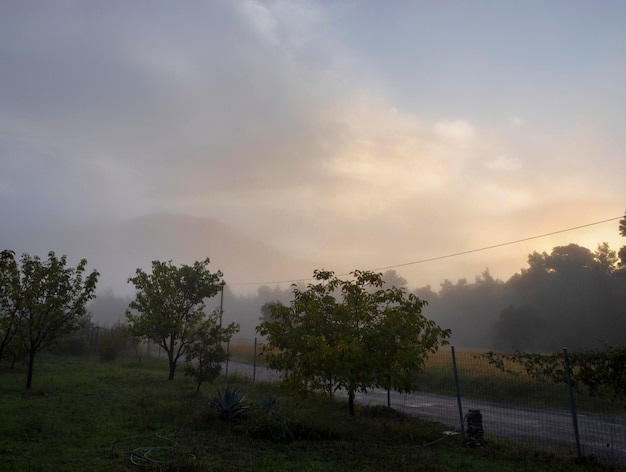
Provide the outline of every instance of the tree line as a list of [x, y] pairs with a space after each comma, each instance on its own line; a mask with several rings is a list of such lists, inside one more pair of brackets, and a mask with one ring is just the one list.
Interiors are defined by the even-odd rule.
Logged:
[[571, 350], [591, 349], [605, 344], [618, 345], [623, 343], [622, 334], [626, 328], [626, 266], [606, 244], [602, 242], [594, 252], [576, 244], [554, 247], [551, 252], [533, 252], [528, 257], [528, 265], [505, 282], [493, 278], [487, 269], [470, 284], [464, 279], [456, 282], [444, 281], [438, 294], [427, 287], [414, 292], [429, 301], [429, 315], [439, 323], [453, 330], [453, 343], [459, 346], [493, 349], [507, 351], [554, 351], [566, 346]]
[[[129, 303], [125, 313], [127, 321], [127, 333], [137, 340], [150, 340], [166, 350], [169, 363], [169, 380], [173, 380], [179, 359], [185, 355], [186, 374], [194, 377], [198, 385], [216, 378], [227, 355], [222, 346], [239, 328], [235, 322], [222, 327], [221, 313], [205, 313], [205, 300], [216, 295], [223, 288], [221, 271], [213, 273], [208, 269], [209, 258], [190, 265], [175, 266], [170, 262], [153, 261], [151, 274], [137, 268], [135, 276], [128, 279], [137, 289], [135, 299]], [[89, 323], [87, 303], [94, 298], [99, 273], [95, 270], [84, 277], [87, 261], [83, 258], [76, 267], [68, 267], [66, 256], [59, 257], [51, 251], [46, 260], [24, 253], [18, 260], [13, 251], [5, 250], [0, 253], [0, 363], [7, 354], [13, 359], [26, 356], [28, 364], [26, 388], [31, 388], [36, 354], [52, 347], [66, 334], [77, 331]]]
[[[406, 280], [393, 269], [383, 273], [384, 287], [402, 287], [428, 303], [422, 310], [426, 316], [452, 332], [449, 341], [459, 348], [475, 348], [505, 351], [525, 350], [550, 351], [564, 347], [574, 350], [596, 348], [605, 344], [618, 345], [623, 343], [620, 335], [626, 328], [626, 245], [614, 251], [607, 243], [601, 243], [593, 250], [574, 244], [556, 246], [550, 251], [535, 251], [528, 255], [528, 264], [507, 280], [495, 279], [487, 268], [473, 279], [445, 280], [437, 287], [409, 287]], [[269, 311], [268, 304], [277, 301], [288, 304], [293, 296], [291, 288], [262, 286], [253, 294], [237, 294], [226, 284], [223, 288], [224, 319], [240, 323], [239, 337], [251, 340], [257, 335], [256, 326], [267, 318]], [[118, 297], [110, 291], [98, 294], [98, 299], [90, 301], [90, 309], [96, 317], [112, 324], [125, 319], [124, 311], [131, 298]], [[626, 236], [626, 215], [619, 223], [619, 234]]]
[[[206, 302], [219, 293], [232, 318], [251, 323], [253, 331], [267, 337], [267, 356], [274, 365], [288, 372], [294, 362], [303, 363], [307, 356], [301, 353], [289, 361], [280, 329], [301, 330], [308, 326], [308, 343], [316, 339], [322, 355], [315, 362], [323, 364], [326, 353], [331, 364], [340, 365], [360, 357], [357, 343], [348, 339], [368, 340], [383, 359], [394, 359], [391, 339], [403, 346], [402, 332], [391, 334], [389, 319], [410, 331], [411, 323], [420, 320], [421, 334], [416, 327], [412, 335], [419, 337], [429, 330], [436, 334], [437, 343], [430, 345], [422, 338], [418, 358], [440, 343], [450, 341], [461, 347], [495, 348], [503, 351], [536, 350], [551, 351], [566, 346], [572, 350], [622, 344], [621, 334], [626, 327], [626, 245], [616, 252], [603, 242], [593, 251], [575, 244], [554, 247], [551, 252], [534, 252], [528, 256], [528, 265], [505, 282], [493, 278], [487, 269], [471, 283], [463, 279], [455, 283], [445, 280], [437, 293], [429, 286], [408, 290], [404, 279], [393, 270], [380, 274], [355, 270], [350, 280], [338, 280], [330, 270], [314, 272], [316, 283], [289, 289], [261, 287], [255, 295], [236, 296], [225, 285], [221, 271], [212, 272], [208, 269], [209, 259], [178, 267], [169, 262], [153, 261], [150, 274], [140, 269], [128, 281], [137, 289], [134, 298], [124, 299], [105, 292], [104, 305], [115, 308], [118, 317], [123, 315], [130, 334], [137, 339], [151, 340], [166, 351], [169, 363], [169, 379], [173, 379], [180, 359], [186, 359], [186, 374], [194, 375], [200, 384], [214, 377], [226, 354], [219, 347], [241, 329], [239, 321], [223, 324], [223, 312], [217, 308], [208, 313]], [[87, 261], [82, 259], [75, 268], [67, 267], [66, 255], [59, 258], [51, 251], [46, 261], [24, 253], [19, 260], [11, 250], [4, 250], [0, 258], [0, 361], [22, 355], [28, 358], [27, 388], [31, 386], [35, 354], [52, 346], [64, 335], [89, 322], [89, 312], [101, 302], [95, 296], [98, 272], [85, 273]], [[360, 359], [360, 371], [369, 370], [365, 381], [350, 379], [338, 368], [327, 370], [310, 384], [340, 385], [351, 393], [373, 385], [404, 389], [398, 379], [384, 378], [382, 365], [375, 367]], [[626, 237], [626, 214], [619, 224], [619, 233]], [[302, 314], [310, 315], [315, 322], [311, 327]], [[418, 318], [403, 318], [403, 309]]]
[[[365, 271], [355, 271], [351, 280], [340, 280], [330, 271], [315, 271], [316, 284], [309, 284], [306, 289], [293, 288], [293, 297], [289, 306], [276, 302], [269, 305], [269, 318], [256, 328], [266, 339], [263, 350], [270, 367], [283, 372], [285, 384], [302, 393], [321, 389], [331, 394], [339, 388], [348, 392], [350, 414], [354, 414], [355, 393], [375, 387], [408, 392], [416, 387], [415, 373], [423, 368], [428, 353], [435, 352], [450, 334], [421, 313], [426, 302], [398, 287], [383, 288], [382, 274]], [[228, 356], [223, 347], [239, 329], [237, 323], [223, 324], [221, 309], [206, 313], [206, 302], [224, 289], [221, 271], [210, 272], [208, 258], [190, 265], [175, 266], [170, 262], [153, 261], [151, 273], [137, 268], [135, 276], [128, 279], [136, 288], [136, 295], [125, 310], [128, 334], [136, 340], [149, 340], [159, 345], [167, 353], [169, 369], [168, 380], [173, 380], [180, 358], [185, 357], [185, 374], [193, 376], [199, 389], [203, 382], [214, 380], [220, 374], [222, 364]], [[67, 259], [50, 252], [46, 262], [25, 253], [18, 261], [12, 251], [4, 250], [0, 259], [0, 362], [5, 349], [18, 356], [21, 351], [29, 356], [26, 388], [31, 388], [35, 354], [55, 344], [63, 335], [78, 330], [89, 321], [86, 303], [94, 297], [98, 274], [95, 270], [83, 279], [87, 261], [82, 259], [76, 268], [67, 267]]]

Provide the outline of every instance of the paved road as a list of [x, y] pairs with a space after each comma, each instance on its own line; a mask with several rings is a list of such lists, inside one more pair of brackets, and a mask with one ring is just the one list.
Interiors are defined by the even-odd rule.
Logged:
[[[571, 413], [566, 410], [528, 408], [517, 405], [462, 398], [462, 411], [466, 413], [470, 409], [477, 409], [481, 411], [485, 433], [487, 435], [552, 446], [565, 447], [576, 453], [575, 435]], [[584, 413], [577, 416], [582, 452], [587, 455], [592, 454], [609, 461], [626, 463], [626, 418]], [[453, 429], [458, 428], [461, 421], [456, 397], [423, 392], [404, 394], [391, 392], [391, 404], [395, 409], [424, 419], [441, 422]], [[228, 374], [236, 373], [252, 380], [280, 381], [280, 374], [265, 367], [257, 367], [256, 373], [251, 365], [230, 362], [228, 366]], [[356, 401], [366, 405], [387, 405], [387, 391], [376, 389], [364, 394], [357, 394]]]

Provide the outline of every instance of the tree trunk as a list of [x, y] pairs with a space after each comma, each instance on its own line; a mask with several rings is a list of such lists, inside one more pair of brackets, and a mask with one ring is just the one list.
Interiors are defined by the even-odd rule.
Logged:
[[173, 357], [174, 356], [170, 354], [168, 357], [169, 357], [169, 373], [168, 380], [173, 380], [174, 378], [175, 373], [176, 369], [176, 363]]
[[32, 384], [32, 379], [33, 375], [34, 365], [35, 352], [31, 350], [29, 353], [29, 357], [28, 370], [27, 376], [26, 389], [30, 389]]
[[348, 392], [349, 406], [349, 412], [350, 416], [355, 416], [354, 405], [355, 394], [354, 391], [350, 391]]
[[173, 333], [169, 339], [169, 347], [165, 339], [163, 340], [164, 342], [163, 346], [164, 346], [168, 356], [169, 366], [169, 373], [168, 380], [173, 380], [175, 374], [176, 366], [176, 360], [174, 356], [175, 354], [175, 339]]

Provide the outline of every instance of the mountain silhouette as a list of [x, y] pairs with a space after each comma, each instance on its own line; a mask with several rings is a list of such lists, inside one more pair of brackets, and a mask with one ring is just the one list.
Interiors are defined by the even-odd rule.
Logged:
[[177, 214], [154, 214], [127, 220], [107, 223], [94, 223], [54, 229], [33, 229], [23, 232], [1, 235], [6, 249], [14, 250], [18, 256], [25, 252], [45, 258], [49, 251], [68, 256], [68, 263], [75, 266], [82, 257], [88, 259], [88, 270], [97, 269], [101, 274], [98, 289], [112, 288], [116, 293], [131, 293], [135, 290], [127, 281], [139, 267], [149, 272], [152, 260], [171, 261], [176, 265], [189, 264], [209, 257], [211, 261], [209, 268], [213, 273], [219, 269], [223, 272], [226, 283], [236, 292], [253, 292], [262, 283], [273, 285], [275, 281], [279, 281], [310, 277], [313, 268], [311, 263], [294, 258], [268, 243], [247, 235], [212, 218], [194, 217]]

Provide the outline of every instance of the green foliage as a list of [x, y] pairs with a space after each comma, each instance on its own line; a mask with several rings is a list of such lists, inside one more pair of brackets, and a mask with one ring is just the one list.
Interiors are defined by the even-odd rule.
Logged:
[[[574, 353], [568, 353], [571, 383], [574, 387], [583, 388], [589, 395], [606, 397], [621, 401], [626, 402], [626, 347], [616, 347], [606, 346], [600, 350], [590, 350]], [[566, 383], [567, 379], [563, 353], [542, 354], [519, 352], [512, 354], [498, 354], [489, 352], [482, 355], [494, 366], [504, 372], [517, 376], [522, 372], [538, 380], [559, 383]]]
[[[618, 254], [619, 261], [618, 264], [619, 268], [623, 271], [626, 270], [626, 244], [619, 249]], [[622, 237], [626, 237], [626, 211], [624, 216], [619, 222], [619, 233]]]
[[607, 244], [600, 245], [595, 253], [586, 248], [573, 244], [554, 247], [550, 253], [532, 253], [528, 260], [529, 267], [514, 275], [506, 284], [513, 292], [507, 303], [515, 299], [519, 300], [517, 306], [511, 306], [500, 312], [500, 318], [492, 325], [493, 347], [506, 350], [539, 350], [550, 351], [561, 345], [573, 350], [588, 349], [599, 346], [601, 342], [616, 344], [622, 343], [622, 333], [626, 327], [626, 320], [623, 316], [623, 306], [626, 299], [626, 285], [624, 277], [619, 277], [614, 267], [616, 257]]
[[233, 335], [240, 330], [238, 323], [231, 323], [225, 327], [219, 326], [220, 316], [219, 312], [214, 312], [198, 327], [196, 339], [190, 346], [187, 352], [185, 360], [185, 375], [193, 377], [198, 385], [196, 390], [198, 392], [203, 382], [211, 382], [217, 378], [221, 372], [222, 364], [228, 359], [228, 355], [223, 347], [223, 343], [229, 342]]
[[436, 352], [439, 346], [444, 343], [451, 332], [440, 328], [422, 315], [421, 311], [426, 302], [398, 287], [383, 289], [382, 275], [367, 271], [353, 271], [354, 280], [339, 280], [331, 271], [315, 271], [314, 276], [318, 283], [308, 285], [306, 290], [294, 289], [294, 299], [289, 307], [278, 303], [270, 305], [272, 319], [261, 323], [256, 330], [268, 339], [262, 350], [265, 358], [271, 368], [282, 371], [285, 384], [303, 393], [309, 391], [324, 391], [330, 394], [340, 388], [348, 392], [350, 414], [354, 415], [354, 394], [377, 386], [406, 392], [416, 388], [415, 373], [422, 369], [427, 355]]
[[279, 408], [279, 404], [278, 399], [271, 395], [269, 395], [269, 396], [262, 400], [261, 406], [263, 411], [269, 414], [276, 412]]
[[85, 335], [83, 334], [73, 334], [63, 336], [58, 342], [53, 351], [54, 353], [59, 355], [78, 356], [88, 355], [89, 351], [89, 344]]
[[[18, 353], [17, 346], [29, 355], [26, 388], [31, 388], [35, 356], [40, 350], [53, 347], [65, 334], [79, 329], [86, 321], [87, 312], [85, 304], [94, 297], [98, 274], [96, 270], [83, 279], [87, 261], [82, 259], [76, 268], [67, 268], [66, 256], [58, 258], [53, 251], [49, 253], [47, 261], [42, 261], [39, 257], [23, 254], [18, 265], [11, 251], [3, 251], [0, 257], [0, 295], [2, 327], [2, 339], [6, 340], [11, 331], [11, 343], [16, 343], [12, 349], [14, 353]], [[6, 344], [1, 347], [5, 348], [10, 344]]]
[[542, 318], [532, 306], [528, 305], [517, 307], [511, 305], [501, 311], [498, 320], [494, 323], [493, 328], [496, 346], [506, 350], [511, 349], [517, 351], [524, 349], [531, 349], [537, 347], [534, 343], [538, 338], [538, 334], [544, 329], [544, 322]]
[[104, 362], [110, 362], [115, 360], [121, 352], [123, 352], [131, 340], [127, 327], [121, 324], [117, 324], [109, 329], [105, 329], [99, 340], [98, 351], [100, 360]]
[[21, 294], [20, 279], [19, 268], [13, 251], [5, 250], [0, 253], [0, 362], [5, 352], [15, 337], [20, 319], [20, 314], [18, 305]]
[[244, 400], [245, 398], [245, 391], [240, 388], [233, 388], [229, 385], [222, 391], [217, 391], [216, 397], [212, 400], [211, 405], [213, 407], [217, 410], [219, 418], [231, 422], [236, 422], [243, 419], [250, 407]]
[[260, 408], [253, 411], [245, 425], [245, 434], [249, 435], [255, 438], [272, 441], [284, 441], [291, 442], [303, 438], [302, 434], [304, 430], [301, 423], [294, 419], [287, 416], [280, 411], [278, 400], [271, 396], [263, 400]]
[[137, 290], [136, 297], [129, 305], [126, 315], [132, 336], [141, 337], [153, 341], [166, 351], [169, 363], [169, 380], [173, 380], [179, 358], [185, 354], [191, 344], [195, 342], [204, 319], [205, 299], [215, 296], [222, 287], [221, 279], [222, 273], [218, 270], [215, 274], [208, 271], [209, 259], [202, 261], [196, 261], [192, 266], [184, 265], [177, 267], [170, 262], [153, 261], [151, 275], [138, 268], [135, 277], [129, 278], [129, 282], [134, 284]]
[[616, 251], [612, 250], [607, 242], [598, 245], [597, 249], [594, 253], [594, 258], [599, 266], [601, 271], [605, 274], [610, 274], [616, 269], [618, 258]]

